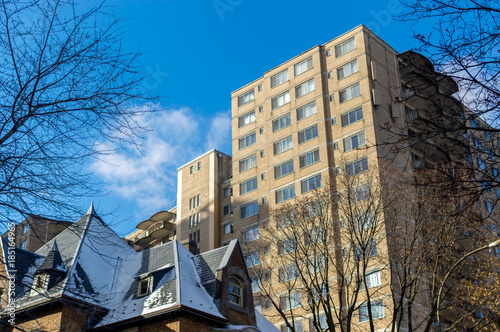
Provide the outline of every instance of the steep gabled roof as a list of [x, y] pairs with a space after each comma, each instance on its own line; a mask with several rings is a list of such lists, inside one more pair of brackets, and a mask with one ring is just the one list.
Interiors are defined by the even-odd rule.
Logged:
[[1, 240], [2, 256], [6, 271], [15, 276], [15, 300], [19, 299], [25, 293], [30, 290], [32, 283], [34, 274], [37, 269], [37, 267], [41, 265], [45, 257], [39, 255], [16, 247], [13, 248], [15, 253], [13, 256], [15, 260], [10, 260], [9, 257], [9, 247], [7, 239], [2, 237]]
[[[227, 246], [195, 256], [176, 240], [141, 252], [136, 252], [100, 219], [91, 204], [88, 213], [33, 254], [16, 248], [16, 292], [18, 296], [16, 309], [20, 311], [62, 299], [76, 300], [81, 305], [96, 308], [104, 316], [94, 329], [105, 329], [125, 323], [161, 315], [171, 311], [184, 310], [214, 322], [219, 326], [224, 326], [228, 320], [222, 315], [214, 301], [216, 272], [226, 267], [235, 250], [242, 251], [236, 239]], [[36, 273], [47, 273], [55, 272], [57, 277], [49, 287], [36, 289], [32, 287]], [[139, 284], [148, 279], [149, 290], [147, 295], [138, 294]], [[2, 239], [2, 251], [7, 262], [8, 244]]]
[[54, 241], [53, 245], [47, 256], [45, 258], [43, 262], [37, 270], [37, 272], [53, 271], [66, 272], [66, 267], [63, 262], [56, 242]]
[[[44, 259], [38, 259], [32, 269], [23, 274], [22, 278], [25, 288], [19, 293], [18, 298], [17, 308], [21, 310], [36, 305], [64, 296], [85, 302], [89, 305], [101, 306], [108, 297], [111, 290], [114, 266], [121, 256], [129, 255], [134, 252], [116, 233], [103, 223], [91, 205], [89, 212], [34, 253]], [[48, 289], [40, 289], [34, 290], [30, 289], [33, 283], [35, 271], [59, 264], [67, 268], [67, 275], [54, 286]], [[58, 248], [57, 254], [53, 249]]]
[[[103, 318], [96, 328], [117, 324], [126, 321], [131, 321], [162, 314], [168, 311], [181, 309], [192, 311], [223, 323], [227, 321], [219, 312], [211, 296], [202, 285], [200, 276], [193, 261], [194, 256], [177, 241], [173, 241], [162, 245], [139, 252], [122, 259], [121, 263], [116, 274], [115, 288], [108, 306], [109, 310], [107, 316]], [[152, 277], [153, 283], [150, 294], [142, 297], [137, 296], [139, 280], [148, 277]]]

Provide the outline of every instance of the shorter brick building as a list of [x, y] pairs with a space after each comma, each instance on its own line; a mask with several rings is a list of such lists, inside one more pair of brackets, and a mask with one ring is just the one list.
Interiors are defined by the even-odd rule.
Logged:
[[[238, 240], [233, 240], [226, 246], [196, 255], [177, 241], [172, 241], [137, 253], [102, 221], [91, 206], [87, 214], [34, 253], [15, 248], [15, 262], [11, 265], [12, 250], [4, 239], [1, 246], [3, 260], [0, 269], [2, 289], [9, 290], [6, 275], [15, 276], [15, 292], [2, 292], [2, 308], [4, 312], [2, 323], [2, 331], [142, 331], [240, 331], [244, 332], [277, 331], [275, 327], [254, 310], [251, 283]], [[16, 301], [14, 325], [7, 314], [6, 305], [10, 301]], [[193, 252], [196, 247], [191, 244]]]

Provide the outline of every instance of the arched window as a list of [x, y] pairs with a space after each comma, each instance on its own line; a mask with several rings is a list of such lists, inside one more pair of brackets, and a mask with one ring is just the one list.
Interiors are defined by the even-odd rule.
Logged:
[[243, 303], [242, 299], [243, 293], [243, 289], [242, 285], [240, 281], [232, 277], [230, 278], [229, 279], [229, 302], [235, 304], [242, 307]]

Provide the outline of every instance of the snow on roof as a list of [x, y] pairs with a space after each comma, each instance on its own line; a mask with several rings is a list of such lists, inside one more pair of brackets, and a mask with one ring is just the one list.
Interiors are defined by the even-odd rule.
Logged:
[[221, 315], [213, 301], [213, 299], [202, 286], [200, 276], [197, 272], [195, 264], [193, 260], [194, 255], [186, 249], [186, 248], [176, 241], [175, 247], [177, 252], [176, 259], [177, 257], [176, 268], [178, 268], [179, 296], [180, 304], [185, 307], [189, 307], [198, 311], [204, 312], [221, 319], [221, 320], [226, 321], [225, 317]]
[[[198, 255], [194, 255], [178, 242], [174, 241], [140, 252], [136, 252], [100, 219], [92, 208], [92, 212], [85, 215], [42, 247], [36, 253], [22, 252], [19, 257], [25, 257], [26, 263], [18, 268], [20, 274], [18, 280], [27, 286], [19, 291], [18, 309], [36, 306], [63, 296], [69, 297], [104, 310], [106, 314], [96, 327], [103, 327], [129, 320], [140, 319], [162, 314], [171, 307], [173, 311], [178, 308], [192, 311], [223, 323], [228, 321], [220, 312], [214, 300], [216, 273], [227, 265], [232, 254], [237, 247], [237, 240], [233, 240], [229, 245]], [[47, 266], [57, 268], [62, 277], [51, 288], [32, 290], [35, 272], [42, 266], [44, 261]], [[149, 293], [143, 297], [138, 294], [139, 284], [149, 279]], [[5, 255], [5, 242], [2, 246]]]
[[258, 332], [256, 331], [263, 332], [279, 332], [281, 331], [277, 328], [257, 311], [255, 311], [256, 321], [256, 326], [242, 325], [234, 325], [230, 324], [224, 327], [218, 328], [214, 328], [213, 331], [216, 332]]

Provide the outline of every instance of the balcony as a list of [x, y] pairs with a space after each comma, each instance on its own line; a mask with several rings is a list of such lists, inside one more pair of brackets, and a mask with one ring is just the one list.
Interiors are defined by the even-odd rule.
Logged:
[[151, 216], [150, 218], [139, 223], [136, 227], [137, 228], [145, 231], [135, 238], [135, 244], [142, 247], [146, 247], [152, 245], [157, 242], [161, 239], [167, 236], [172, 236], [176, 227], [174, 223], [176, 214], [168, 211], [160, 211]]

